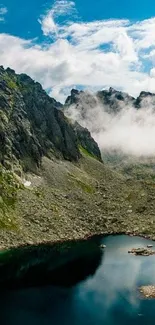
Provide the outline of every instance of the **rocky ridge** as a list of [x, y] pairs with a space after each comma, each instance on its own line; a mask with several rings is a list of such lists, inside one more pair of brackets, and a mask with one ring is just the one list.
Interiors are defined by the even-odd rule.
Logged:
[[40, 166], [42, 156], [57, 153], [62, 155], [64, 158], [72, 160], [77, 160], [80, 156], [76, 139], [73, 129], [66, 120], [60, 109], [61, 105], [53, 99], [48, 96], [39, 83], [34, 82], [31, 78], [23, 74], [21, 75], [16, 75], [14, 71], [10, 69], [4, 70], [2, 66], [0, 69], [0, 146], [1, 150], [0, 161], [7, 169], [10, 163], [23, 168], [28, 170], [34, 166]]
[[87, 111], [88, 106], [90, 110], [95, 108], [95, 106], [104, 106], [104, 110], [111, 113], [115, 114], [124, 109], [128, 106], [135, 107], [133, 108], [138, 109], [144, 106], [149, 101], [151, 105], [155, 105], [155, 94], [148, 92], [142, 91], [137, 98], [135, 98], [124, 92], [120, 91], [117, 90], [111, 87], [110, 86], [109, 90], [104, 90], [94, 93], [87, 91], [80, 91], [76, 89], [72, 89], [71, 92], [70, 96], [68, 96], [65, 102], [65, 109], [66, 109], [72, 105], [74, 105], [75, 109], [77, 110], [77, 114], [81, 114], [81, 117], [84, 118]]
[[[64, 115], [61, 109], [63, 105], [52, 98], [48, 96], [39, 83], [35, 82], [25, 74], [17, 75], [13, 70], [0, 67], [0, 149], [0, 163], [8, 169], [12, 169], [13, 164], [14, 165], [17, 173], [17, 169], [23, 169], [27, 171], [31, 170], [33, 171], [40, 166], [42, 157], [44, 156], [53, 157], [53, 155], [62, 159], [67, 159], [73, 161], [77, 161], [80, 157], [80, 155], [78, 139], [72, 126]], [[98, 150], [99, 155], [99, 150], [97, 145], [89, 134], [90, 141]], [[87, 144], [87, 149], [89, 152], [89, 147]], [[82, 133], [82, 128], [80, 130]]]
[[[84, 127], [88, 128], [95, 137], [99, 139], [104, 136], [104, 129], [106, 134], [108, 131], [108, 122], [111, 128], [111, 121], [113, 121], [113, 127], [121, 120], [123, 115], [126, 122], [129, 117], [129, 125], [130, 125], [133, 114], [138, 110], [148, 109], [148, 114], [152, 114], [155, 110], [155, 94], [144, 91], [142, 91], [136, 99], [124, 92], [116, 90], [111, 87], [108, 90], [104, 90], [93, 93], [86, 91], [79, 91], [73, 88], [70, 95], [66, 100], [64, 107], [62, 108], [68, 117], [73, 117]], [[143, 156], [138, 156], [126, 154], [118, 146], [114, 149], [107, 146], [105, 150], [102, 150], [101, 155], [105, 164], [126, 176], [138, 179], [152, 180], [154, 179], [154, 172], [155, 158], [153, 154], [151, 157]], [[145, 122], [140, 120], [143, 115], [143, 110], [141, 115], [137, 116], [137, 122], [139, 118], [139, 123], [137, 126]], [[110, 136], [115, 136], [115, 134], [112, 135], [110, 128]], [[125, 114], [129, 111], [129, 115]], [[145, 112], [144, 111], [144, 119], [145, 117]]]

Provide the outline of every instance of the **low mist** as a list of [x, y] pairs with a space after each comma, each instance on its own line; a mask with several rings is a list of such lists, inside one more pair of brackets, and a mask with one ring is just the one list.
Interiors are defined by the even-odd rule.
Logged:
[[[142, 101], [140, 109], [135, 108], [130, 101], [119, 101], [119, 108], [115, 112], [107, 106], [102, 105], [96, 97], [91, 95], [82, 93], [81, 92], [78, 104], [70, 106], [66, 111], [67, 116], [75, 120], [84, 127], [88, 128], [94, 138], [100, 147], [101, 152], [117, 151], [126, 155], [130, 155], [138, 157], [150, 157], [155, 155], [155, 105], [153, 102], [154, 97], [149, 96]], [[91, 96], [91, 101], [89, 97], [89, 96]]]

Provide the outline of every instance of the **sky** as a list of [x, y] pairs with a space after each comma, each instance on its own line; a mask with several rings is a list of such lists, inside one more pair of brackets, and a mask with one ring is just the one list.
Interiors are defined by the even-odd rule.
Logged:
[[17, 0], [4, 0], [0, 5], [0, 65], [13, 68], [18, 73], [26, 73], [31, 76], [34, 80], [39, 81], [51, 96], [63, 103], [72, 88], [83, 89], [94, 91], [112, 86], [114, 88], [125, 91], [136, 97], [142, 90], [155, 92], [155, 8], [153, 0], [84, 0], [69, 1], [65, 0], [52, 1], [36, 0], [29, 0], [25, 1]]

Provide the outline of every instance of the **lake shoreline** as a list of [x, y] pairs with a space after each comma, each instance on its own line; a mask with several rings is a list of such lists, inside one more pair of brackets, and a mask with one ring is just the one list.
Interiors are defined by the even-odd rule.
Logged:
[[66, 242], [77, 242], [81, 240], [82, 240], [86, 241], [96, 237], [96, 238], [112, 236], [127, 235], [131, 237], [139, 237], [150, 240], [155, 241], [155, 237], [154, 234], [150, 235], [143, 234], [138, 232], [133, 232], [128, 230], [125, 232], [126, 231], [119, 232], [121, 231], [115, 232], [111, 231], [107, 232], [101, 232], [89, 233], [88, 235], [70, 238], [66, 238], [66, 237], [59, 240], [40, 241], [36, 242], [31, 241], [8, 246], [2, 245], [4, 246], [0, 246], [0, 253], [2, 253], [4, 251], [11, 250], [20, 247], [29, 247], [33, 245], [36, 246], [42, 245], [47, 245], [62, 244]]

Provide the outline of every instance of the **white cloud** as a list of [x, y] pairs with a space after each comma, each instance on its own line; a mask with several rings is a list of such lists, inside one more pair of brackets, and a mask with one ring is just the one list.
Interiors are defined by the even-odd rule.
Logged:
[[57, 18], [58, 18], [61, 16], [67, 16], [76, 12], [75, 5], [76, 4], [72, 1], [60, 0], [56, 1], [55, 0], [54, 6], [53, 4], [52, 9], [48, 10], [46, 14], [41, 17], [42, 18], [38, 20], [41, 25], [44, 36], [56, 34], [56, 36], [58, 36], [59, 26], [56, 22]]
[[[128, 98], [124, 93], [124, 101], [120, 101], [117, 103], [120, 110], [111, 110], [100, 102], [97, 97], [89, 93], [85, 92], [79, 94], [78, 108], [74, 105], [70, 106], [65, 112], [68, 117], [79, 122], [84, 127], [88, 128], [94, 138], [99, 145], [101, 152], [120, 152], [126, 155], [140, 157], [153, 157], [155, 152], [155, 102], [155, 96], [148, 96], [143, 98], [141, 105], [141, 109], [137, 110], [128, 99]], [[115, 97], [115, 104], [117, 101]]]
[[8, 11], [6, 7], [2, 6], [0, 6], [0, 21], [4, 21], [4, 17], [7, 13]]
[[8, 11], [6, 7], [1, 7], [0, 10], [0, 15], [5, 15]]
[[57, 35], [57, 28], [56, 24], [54, 20], [52, 11], [49, 11], [45, 17], [43, 17], [42, 22], [40, 19], [39, 22], [40, 22], [42, 26], [42, 30], [45, 36], [47, 36], [50, 32], [51, 34], [56, 33]]
[[[66, 92], [75, 85], [90, 89], [99, 89], [110, 86], [126, 91], [135, 96], [142, 90], [152, 91], [155, 92], [155, 74], [153, 69], [155, 69], [155, 18], [133, 23], [127, 20], [106, 20], [87, 22], [78, 21], [75, 17], [76, 12], [75, 3], [71, 1], [61, 0], [54, 3], [53, 7], [42, 16], [39, 21], [45, 38], [44, 43], [38, 44], [33, 40], [26, 40], [6, 34], [0, 34], [0, 61], [5, 67], [9, 66], [15, 69], [19, 73], [24, 72], [41, 82], [44, 88], [51, 89], [51, 95], [55, 95], [58, 100], [65, 100]], [[69, 21], [71, 15], [73, 21]]]
[[134, 38], [135, 38], [135, 45], [138, 50], [143, 49], [149, 48], [153, 46], [154, 46], [155, 42], [155, 18], [151, 18], [143, 21], [137, 22], [137, 23], [130, 26], [129, 30]]

